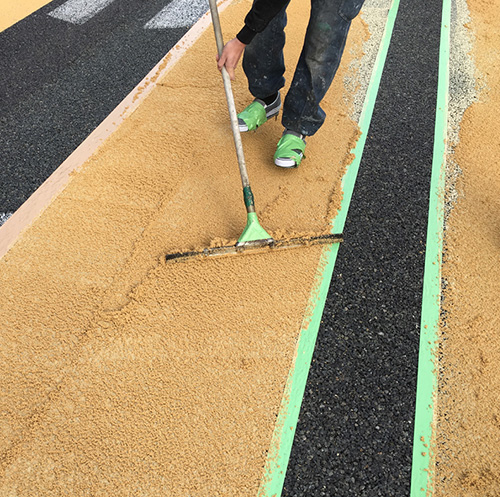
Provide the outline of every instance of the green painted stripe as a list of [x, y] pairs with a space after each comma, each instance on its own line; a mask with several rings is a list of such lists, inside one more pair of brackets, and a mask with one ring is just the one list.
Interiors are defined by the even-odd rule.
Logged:
[[428, 226], [426, 248], [418, 369], [411, 485], [411, 497], [423, 496], [430, 497], [434, 492], [434, 480], [435, 458], [433, 453], [435, 404], [437, 392], [437, 375], [436, 352], [439, 326], [441, 291], [441, 270], [443, 243], [444, 201], [448, 104], [449, 90], [450, 10], [450, 0], [443, 0], [442, 14], [436, 113], [433, 157], [430, 193]]
[[[338, 252], [340, 246], [336, 244], [330, 248], [325, 248], [320, 265], [322, 272], [316, 289], [311, 295], [308, 314], [305, 319], [300, 334], [294, 363], [289, 373], [266, 464], [258, 495], [262, 497], [277, 497], [281, 494], [301, 405], [318, 332]], [[339, 233], [343, 231], [369, 128], [385, 62], [399, 6], [399, 0], [393, 0], [389, 11], [384, 33], [375, 62], [359, 122], [361, 134], [353, 151], [355, 158], [347, 170], [342, 180], [343, 198], [339, 212], [333, 222], [332, 233]]]

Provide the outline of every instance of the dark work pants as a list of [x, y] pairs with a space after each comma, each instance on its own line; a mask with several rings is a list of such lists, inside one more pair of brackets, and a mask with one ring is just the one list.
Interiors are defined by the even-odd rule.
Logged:
[[[311, 0], [311, 14], [302, 50], [289, 91], [284, 102], [282, 120], [284, 127], [307, 136], [313, 135], [322, 125], [326, 116], [320, 103], [330, 86], [340, 63], [351, 22], [360, 11], [364, 0]], [[271, 22], [262, 33], [257, 34], [250, 44], [246, 47], [243, 60], [243, 68], [248, 79], [250, 93], [257, 98], [265, 98], [275, 93], [283, 87], [285, 82], [284, 76], [285, 68], [283, 49], [285, 42], [284, 29], [287, 23], [286, 6]]]

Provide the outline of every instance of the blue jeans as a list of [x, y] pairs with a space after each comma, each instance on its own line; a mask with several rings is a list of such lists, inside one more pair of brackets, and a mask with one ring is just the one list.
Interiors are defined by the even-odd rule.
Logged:
[[[323, 123], [327, 114], [320, 108], [320, 103], [330, 86], [340, 63], [351, 22], [358, 14], [365, 0], [311, 0], [311, 13], [303, 47], [290, 88], [284, 102], [282, 120], [284, 127], [307, 136], [313, 135]], [[285, 81], [284, 77], [285, 67], [283, 52], [285, 41], [284, 29], [287, 22], [286, 10], [288, 3], [262, 33], [257, 34], [245, 50], [243, 60], [243, 68], [248, 79], [250, 92], [254, 97], [262, 99], [274, 94], [284, 86]]]

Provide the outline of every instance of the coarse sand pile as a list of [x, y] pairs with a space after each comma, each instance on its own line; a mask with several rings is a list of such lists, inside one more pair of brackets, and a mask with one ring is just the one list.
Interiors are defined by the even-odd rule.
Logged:
[[[436, 440], [436, 497], [496, 497], [500, 495], [500, 247], [500, 144], [498, 118], [500, 111], [500, 1], [467, 0], [470, 18], [466, 26], [473, 35], [473, 58], [477, 67], [476, 82], [477, 101], [468, 107], [460, 124], [459, 140], [450, 159], [462, 172], [456, 181], [451, 198], [457, 198], [447, 220], [445, 261], [443, 267], [443, 276], [446, 282], [440, 358], [440, 372]], [[466, 80], [467, 72], [463, 65], [455, 68], [464, 83], [461, 88], [451, 88], [452, 100], [468, 94]], [[465, 21], [460, 15], [464, 2], [458, 1], [459, 20]], [[450, 135], [453, 144], [456, 129]], [[452, 53], [458, 46], [452, 45]]]
[[[221, 79], [216, 69], [213, 34], [209, 28], [170, 71], [137, 109], [76, 173], [65, 188], [0, 261], [0, 413], [0, 495], [34, 496], [79, 495], [200, 495], [256, 495], [285, 384], [318, 269], [322, 248], [176, 264], [162, 263], [164, 253], [209, 245], [215, 240], [234, 240], [242, 231], [246, 217]], [[349, 118], [342, 80], [353, 57], [361, 57], [366, 28], [359, 17], [353, 24], [344, 61], [323, 105], [329, 118], [319, 133], [308, 142], [307, 158], [297, 170], [276, 169], [271, 159], [282, 129], [278, 120], [242, 137], [261, 224], [277, 238], [294, 233], [322, 233], [328, 231], [341, 199], [340, 182], [359, 131]], [[290, 5], [286, 59], [291, 70], [297, 60], [306, 26], [308, 2], [297, 0]], [[251, 0], [234, 1], [221, 15], [226, 40], [238, 31]], [[240, 109], [251, 101], [241, 69], [233, 89]]]

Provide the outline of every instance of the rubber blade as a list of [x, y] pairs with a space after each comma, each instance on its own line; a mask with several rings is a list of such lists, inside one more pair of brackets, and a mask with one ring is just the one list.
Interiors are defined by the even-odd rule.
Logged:
[[324, 245], [343, 242], [343, 234], [327, 234], [317, 236], [292, 238], [279, 240], [268, 239], [227, 246], [206, 248], [199, 251], [191, 251], [167, 254], [165, 257], [166, 262], [185, 261], [191, 259], [200, 259], [216, 257], [255, 253], [273, 252], [277, 250], [301, 248], [317, 245]]

